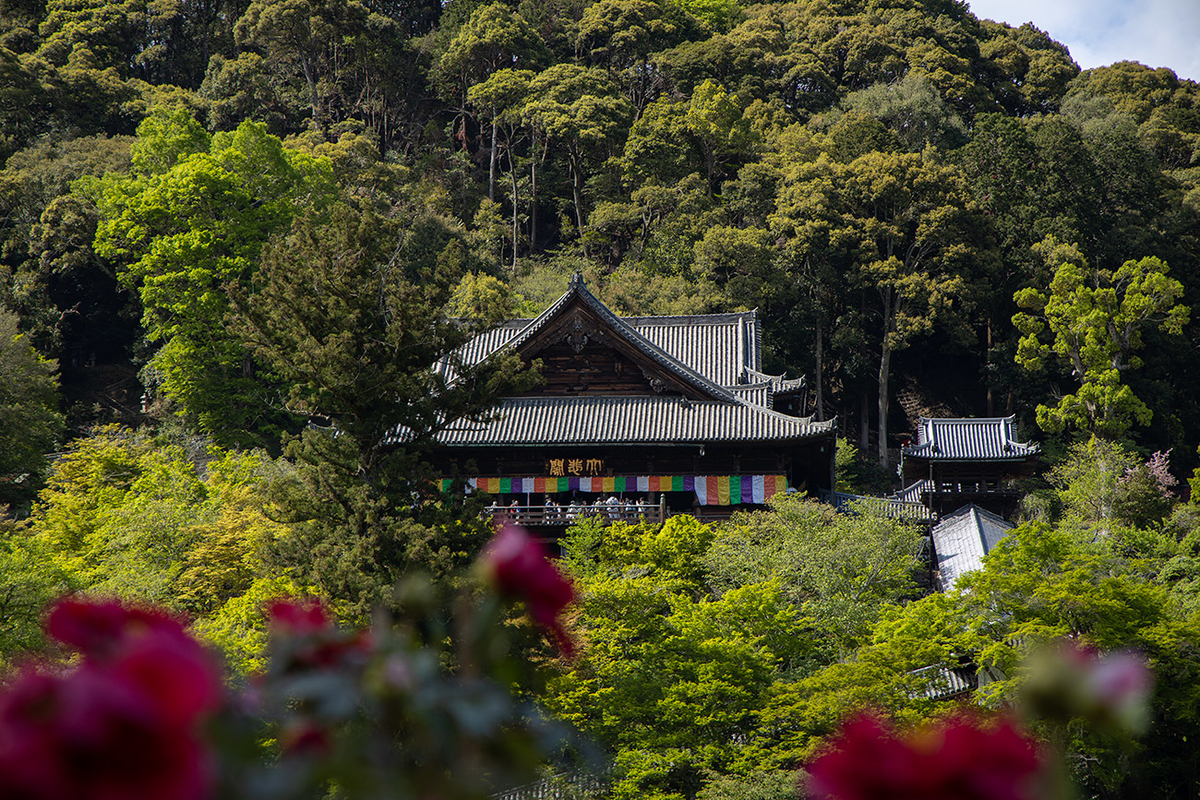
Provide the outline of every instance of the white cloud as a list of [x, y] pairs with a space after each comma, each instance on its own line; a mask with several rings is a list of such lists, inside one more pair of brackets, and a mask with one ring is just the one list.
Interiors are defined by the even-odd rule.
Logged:
[[1197, 43], [1197, 33], [1200, 29], [1200, 2], [1195, 0], [1009, 0], [970, 0], [969, 5], [977, 17], [1006, 22], [1015, 26], [1030, 22], [1067, 46], [1075, 60], [1084, 68], [1101, 66], [1124, 60], [1138, 61], [1149, 66], [1171, 68], [1182, 78], [1200, 80], [1200, 47]]

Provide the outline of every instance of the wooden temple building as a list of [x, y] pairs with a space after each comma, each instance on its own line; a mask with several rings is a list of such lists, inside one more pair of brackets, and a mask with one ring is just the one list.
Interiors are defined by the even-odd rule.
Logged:
[[520, 395], [504, 398], [483, 421], [461, 420], [441, 430], [434, 458], [448, 488], [452, 476], [489, 495], [499, 515], [511, 514], [527, 525], [555, 527], [569, 523], [586, 508], [611, 519], [641, 517], [656, 521], [669, 513], [690, 512], [705, 520], [729, 515], [733, 509], [759, 507], [777, 492], [827, 493], [833, 485], [835, 421], [818, 422], [801, 415], [805, 382], [762, 373], [762, 330], [755, 312], [686, 316], [618, 317], [590, 292], [577, 274], [563, 295], [535, 319], [514, 319], [475, 338], [461, 351], [466, 363], [476, 363], [503, 348], [514, 350], [525, 363], [540, 362], [543, 382]]
[[999, 418], [920, 418], [916, 442], [902, 447], [900, 472], [906, 489], [902, 493], [904, 499], [921, 502], [938, 515], [945, 514], [971, 503], [1006, 517], [1013, 512], [1021, 494], [1013, 482], [1034, 473], [1041, 448], [1036, 444], [1017, 442], [1014, 430], [1014, 416]]

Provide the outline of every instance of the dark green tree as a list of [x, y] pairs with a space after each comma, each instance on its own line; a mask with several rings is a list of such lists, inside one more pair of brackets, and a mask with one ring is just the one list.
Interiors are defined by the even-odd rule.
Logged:
[[488, 163], [488, 199], [495, 200], [496, 167], [499, 147], [498, 135], [502, 112], [513, 108], [524, 99], [518, 95], [499, 95], [494, 91], [483, 90], [470, 93], [470, 88], [483, 83], [500, 70], [525, 70], [536, 67], [549, 60], [549, 54], [540, 36], [526, 20], [504, 4], [498, 2], [478, 8], [449, 44], [437, 65], [438, 79], [447, 93], [456, 98], [461, 108], [468, 103], [482, 105], [483, 114], [491, 123]]
[[476, 262], [470, 237], [456, 224], [425, 211], [397, 210], [389, 219], [342, 203], [327, 211], [302, 214], [264, 250], [262, 267], [250, 288], [230, 286], [235, 308], [234, 329], [252, 352], [293, 386], [287, 407], [317, 423], [289, 441], [271, 492], [284, 520], [294, 524], [294, 533], [278, 543], [279, 564], [303, 582], [311, 583], [358, 616], [389, 600], [387, 591], [406, 570], [419, 569], [443, 575], [464, 563], [485, 538], [487, 525], [462, 509], [463, 495], [442, 495], [422, 459], [439, 429], [460, 418], [481, 414], [496, 397], [529, 379], [511, 358], [473, 367], [456, 360], [454, 352], [475, 330], [472, 324], [449, 316], [455, 290]]
[[[589, 69], [571, 64], [559, 64], [540, 73], [531, 80], [529, 96], [522, 113], [539, 135], [562, 148], [566, 156], [571, 179], [576, 225], [581, 235], [584, 231], [584, 202], [583, 191], [586, 180], [586, 162], [593, 153], [602, 154], [619, 146], [622, 131], [628, 126], [630, 108], [606, 73], [598, 68]], [[586, 256], [587, 248], [585, 238], [582, 246]]]
[[844, 165], [825, 158], [798, 166], [781, 189], [779, 205], [771, 225], [791, 240], [791, 264], [819, 264], [832, 257], [852, 271], [852, 285], [871, 298], [877, 325], [872, 335], [878, 343], [878, 458], [886, 468], [892, 356], [932, 330], [938, 318], [951, 319], [963, 302], [973, 272], [992, 255], [987, 230], [958, 171], [942, 164], [928, 151], [924, 155], [870, 152]]

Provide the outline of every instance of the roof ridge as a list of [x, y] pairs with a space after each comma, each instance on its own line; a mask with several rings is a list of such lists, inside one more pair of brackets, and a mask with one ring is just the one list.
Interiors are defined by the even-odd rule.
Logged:
[[674, 323], [678, 321], [688, 321], [695, 320], [699, 322], [710, 321], [718, 319], [727, 319], [731, 322], [740, 321], [756, 317], [756, 312], [721, 312], [709, 314], [671, 315], [634, 315], [619, 317], [627, 321], [638, 321], [643, 323], [654, 324], [659, 322], [663, 324]]

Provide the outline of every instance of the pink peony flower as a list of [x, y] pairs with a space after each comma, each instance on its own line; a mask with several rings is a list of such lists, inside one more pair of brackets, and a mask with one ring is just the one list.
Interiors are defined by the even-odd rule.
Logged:
[[533, 621], [552, 631], [564, 655], [571, 656], [574, 652], [574, 643], [558, 618], [563, 609], [575, 599], [572, 583], [561, 575], [549, 559], [544, 547], [519, 526], [510, 524], [503, 527], [486, 548], [483, 558], [485, 568], [496, 589], [503, 595], [524, 600]]
[[902, 738], [878, 717], [864, 714], [846, 723], [837, 737], [808, 767], [810, 797], [839, 800], [1032, 800], [1042, 763], [1036, 745], [1006, 721], [986, 725], [967, 718], [951, 719]]

